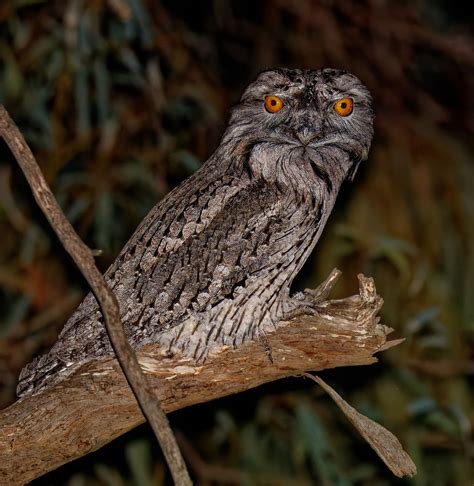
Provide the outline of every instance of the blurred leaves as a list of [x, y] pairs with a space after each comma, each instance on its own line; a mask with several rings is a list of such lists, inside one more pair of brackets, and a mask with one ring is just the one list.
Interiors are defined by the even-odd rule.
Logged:
[[152, 459], [150, 443], [144, 440], [136, 440], [127, 444], [125, 451], [125, 454], [132, 476], [133, 483], [137, 486], [152, 486], [156, 484], [153, 478], [152, 469]]
[[[60, 3], [37, 0], [5, 0], [0, 4], [0, 100], [19, 124], [68, 217], [89, 245], [104, 251], [97, 263], [105, 270], [153, 204], [203, 163], [217, 145], [232, 105], [257, 71], [270, 66], [341, 67], [360, 76], [373, 93], [376, 110], [376, 134], [369, 161], [360, 168], [354, 183], [344, 187], [321, 241], [299, 280], [300, 287], [316, 286], [334, 266], [344, 270], [335, 297], [355, 292], [354, 276], [361, 272], [373, 276], [384, 299], [383, 318], [407, 343], [385, 353], [380, 366], [336, 371], [332, 377], [350, 403], [393, 430], [416, 459], [419, 472], [410, 485], [471, 485], [473, 476], [474, 272], [474, 173], [472, 163], [473, 105], [472, 73], [474, 54], [468, 6], [440, 0], [413, 2], [338, 1], [232, 0], [189, 2], [182, 0], [68, 0]], [[206, 462], [224, 467], [215, 483], [236, 481], [235, 469], [244, 471], [246, 484], [395, 484], [383, 466], [324, 398], [306, 388], [292, 394], [284, 381], [275, 395], [257, 391], [244, 408], [226, 400], [198, 409], [213, 418], [201, 425], [199, 418], [179, 425]], [[13, 401], [16, 378], [25, 362], [49, 346], [87, 289], [35, 206], [28, 188], [3, 145], [0, 156], [0, 379], [2, 404]], [[115, 452], [100, 451], [86, 472], [63, 468], [62, 476], [45, 477], [46, 484], [160, 484], [165, 482], [161, 459], [145, 437], [123, 445], [123, 458], [117, 465]], [[212, 480], [197, 477], [197, 484], [210, 484]]]
[[313, 474], [321, 479], [321, 484], [325, 486], [338, 485], [348, 485], [351, 483], [346, 479], [344, 479], [344, 473], [341, 467], [338, 467], [337, 460], [338, 455], [336, 450], [331, 444], [324, 426], [316, 414], [303, 402], [296, 408], [296, 427], [294, 433], [301, 442], [302, 447], [305, 454], [310, 461], [313, 470]]

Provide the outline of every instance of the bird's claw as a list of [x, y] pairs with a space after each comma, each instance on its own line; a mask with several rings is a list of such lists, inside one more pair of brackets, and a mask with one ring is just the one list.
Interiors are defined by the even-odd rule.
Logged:
[[291, 305], [290, 309], [286, 312], [284, 316], [285, 320], [289, 320], [304, 315], [311, 315], [315, 316], [319, 315], [318, 311], [316, 307], [317, 303], [316, 303], [312, 294], [306, 291], [302, 291], [295, 294], [291, 299]]

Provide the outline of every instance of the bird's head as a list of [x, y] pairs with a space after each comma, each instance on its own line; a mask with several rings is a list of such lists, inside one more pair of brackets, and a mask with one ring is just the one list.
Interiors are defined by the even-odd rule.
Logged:
[[[239, 103], [235, 106], [223, 141], [232, 140], [247, 147], [248, 162], [256, 175], [260, 174], [267, 179], [289, 177], [317, 179], [319, 185], [324, 178], [332, 179], [333, 184], [339, 186], [345, 178], [352, 177], [359, 163], [367, 158], [373, 134], [373, 119], [372, 100], [369, 91], [356, 76], [341, 70], [332, 69], [312, 70], [290, 69], [271, 69], [260, 73], [256, 80], [247, 87]], [[329, 181], [323, 181], [326, 186]]]

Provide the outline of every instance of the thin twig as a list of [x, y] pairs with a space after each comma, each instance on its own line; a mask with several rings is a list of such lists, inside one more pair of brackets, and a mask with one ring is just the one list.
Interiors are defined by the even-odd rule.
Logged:
[[147, 379], [141, 369], [134, 352], [127, 340], [120, 318], [119, 305], [114, 294], [97, 268], [91, 251], [81, 240], [59, 206], [24, 138], [4, 107], [0, 104], [0, 133], [12, 152], [25, 175], [37, 202], [66, 250], [79, 268], [89, 284], [102, 310], [107, 331], [123, 371], [145, 416], [150, 423], [161, 446], [175, 482], [179, 486], [192, 484], [187, 469], [165, 413], [162, 411], [160, 401], [148, 385]]

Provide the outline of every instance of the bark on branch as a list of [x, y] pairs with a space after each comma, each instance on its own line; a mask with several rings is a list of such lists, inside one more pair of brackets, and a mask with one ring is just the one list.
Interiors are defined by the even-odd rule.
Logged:
[[136, 355], [128, 342], [121, 322], [119, 305], [113, 292], [96, 266], [92, 252], [82, 241], [62, 211], [46, 181], [26, 141], [4, 107], [0, 104], [0, 136], [4, 139], [22, 170], [30, 186], [36, 201], [47, 218], [59, 239], [86, 279], [101, 308], [107, 332], [119, 362], [137, 400], [150, 423], [160, 444], [176, 485], [188, 486], [192, 484], [184, 461], [166, 416], [161, 407], [159, 400], [151, 389], [145, 375], [141, 371]]
[[[373, 364], [376, 360], [374, 354], [400, 342], [387, 340], [387, 335], [391, 330], [380, 323], [377, 315], [383, 300], [378, 296], [372, 279], [359, 275], [360, 294], [341, 300], [326, 300], [339, 272], [334, 272], [314, 293], [318, 306], [318, 315], [304, 315], [287, 322], [280, 322], [276, 331], [266, 335], [273, 363], [261, 343], [252, 342], [235, 349], [222, 349], [209, 358], [203, 366], [196, 366], [190, 360], [178, 357], [166, 358], [154, 345], [143, 348], [137, 353], [140, 362], [160, 400], [164, 411], [168, 412], [242, 391], [282, 378], [334, 367]], [[143, 422], [144, 418], [115, 358], [109, 358], [86, 363], [65, 381], [39, 394], [21, 399], [0, 413], [0, 484], [24, 484], [45, 473], [97, 449]]]

